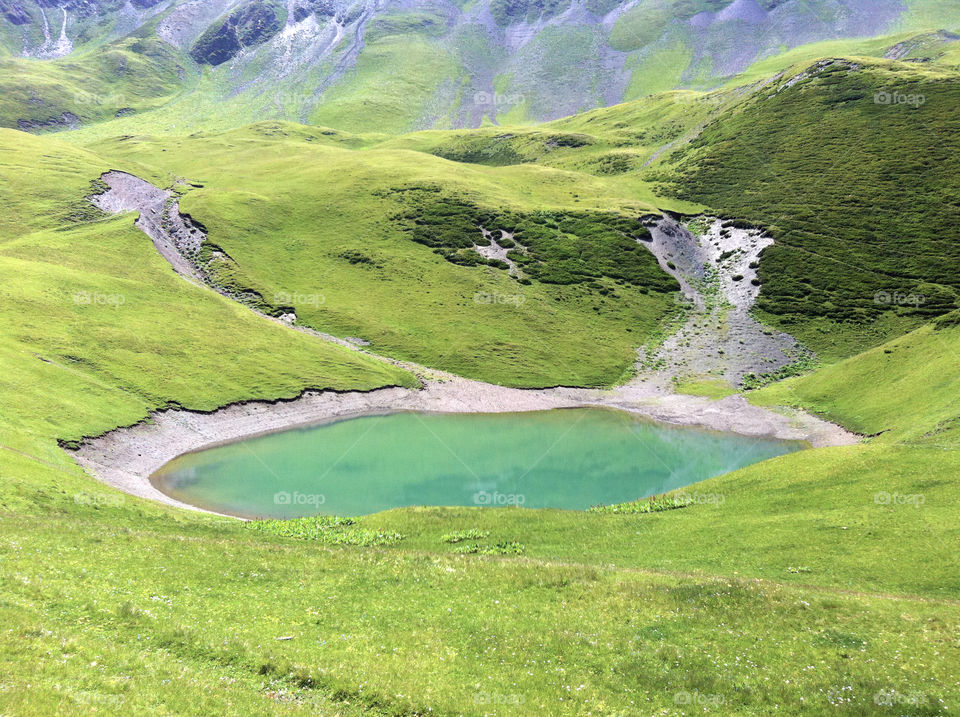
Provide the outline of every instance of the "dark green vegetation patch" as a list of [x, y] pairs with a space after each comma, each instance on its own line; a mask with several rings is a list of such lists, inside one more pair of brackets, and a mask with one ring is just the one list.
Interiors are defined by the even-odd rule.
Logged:
[[261, 44], [275, 35], [282, 27], [286, 19], [286, 10], [280, 5], [270, 2], [253, 1], [243, 5], [209, 28], [196, 42], [189, 55], [198, 62], [213, 65], [218, 65], [231, 59], [244, 48]]
[[541, 17], [548, 18], [563, 12], [570, 4], [569, 0], [492, 0], [490, 9], [497, 24], [503, 27], [523, 20], [534, 21]]
[[[473, 247], [491, 245], [482, 230], [493, 232], [494, 240], [509, 248], [507, 255], [520, 269], [524, 277], [549, 284], [593, 284], [604, 277], [650, 291], [668, 292], [679, 288], [675, 280], [660, 269], [654, 256], [640, 242], [650, 240], [650, 233], [639, 218], [631, 218], [620, 214], [594, 211], [566, 212], [543, 211], [526, 213], [505, 209], [495, 210], [483, 208], [467, 200], [442, 194], [439, 190], [417, 188], [402, 193], [409, 208], [396, 217], [414, 241], [429, 247], [449, 261], [466, 266], [489, 265], [507, 269], [503, 262], [483, 258]], [[609, 291], [596, 283], [597, 290]], [[500, 238], [504, 232], [511, 237]]]
[[276, 536], [316, 541], [326, 545], [379, 546], [393, 544], [403, 539], [403, 535], [394, 531], [373, 530], [357, 527], [360, 519], [323, 515], [285, 520], [262, 520], [252, 521], [245, 524], [254, 530]]
[[[799, 329], [817, 319], [862, 325], [891, 314], [916, 325], [955, 308], [960, 285], [960, 176], [957, 161], [960, 151], [960, 83], [951, 77], [922, 74], [908, 66], [895, 65], [896, 72], [882, 71], [847, 61], [826, 60], [759, 93], [738, 112], [726, 113], [707, 127], [696, 140], [673, 156], [678, 170], [669, 183], [677, 197], [703, 202], [727, 215], [761, 223], [777, 242], [763, 253], [759, 273], [763, 288], [757, 308], [777, 317], [786, 330]], [[818, 349], [816, 335], [803, 337]]]
[[524, 131], [522, 132], [500, 132], [493, 135], [463, 132], [449, 136], [447, 140], [426, 150], [435, 155], [453, 161], [492, 166], [503, 166], [528, 162], [536, 162], [555, 149], [588, 147], [596, 142], [595, 138], [588, 134], [567, 132]]

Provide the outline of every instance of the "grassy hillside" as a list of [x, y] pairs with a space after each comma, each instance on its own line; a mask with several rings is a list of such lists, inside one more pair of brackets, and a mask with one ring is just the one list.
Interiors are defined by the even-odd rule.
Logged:
[[36, 132], [61, 130], [146, 111], [162, 105], [184, 90], [191, 76], [188, 62], [171, 47], [157, 38], [144, 34], [51, 61], [7, 57], [0, 59], [0, 127], [31, 129]]
[[[322, 131], [265, 122], [243, 130], [170, 140], [124, 139], [96, 144], [96, 150], [116, 165], [144, 172], [134, 161], [155, 167], [154, 179], [164, 185], [177, 175], [203, 186], [186, 194], [181, 206], [209, 229], [209, 240], [231, 258], [219, 267], [219, 279], [233, 290], [250, 289], [263, 297], [264, 309], [277, 314], [292, 296], [299, 322], [314, 328], [370, 341], [374, 350], [468, 376], [510, 385], [610, 385], [624, 378], [635, 362], [635, 351], [673, 309], [673, 281], [657, 267], [652, 255], [609, 223], [615, 218], [644, 234], [639, 218], [655, 210], [637, 190], [641, 183], [532, 166], [490, 167], [460, 164], [411, 151], [378, 149], [357, 152], [330, 145]], [[520, 230], [517, 238], [528, 250], [513, 249], [521, 274], [511, 275], [504, 266], [486, 264], [469, 246], [485, 242], [479, 227]], [[445, 228], [446, 238], [427, 239], [411, 230], [432, 221], [442, 228], [451, 212], [463, 212], [461, 223]], [[560, 220], [555, 211], [576, 212], [585, 218], [578, 227]], [[621, 245], [632, 251], [633, 264], [610, 256], [610, 250]]]
[[442, 52], [416, 35], [377, 37], [368, 45], [342, 83], [324, 95], [322, 104], [310, 115], [310, 122], [350, 131], [369, 131], [399, 133], [429, 127], [436, 123], [442, 126], [449, 125], [450, 98], [457, 94], [459, 75], [458, 63], [452, 54]]
[[[428, 132], [392, 137], [270, 121], [228, 131], [191, 130], [219, 111], [223, 128], [254, 112], [242, 99], [219, 107], [214, 94], [54, 137], [0, 130], [0, 521], [0, 714], [530, 715], [944, 715], [960, 707], [960, 498], [953, 477], [960, 472], [958, 262], [957, 84], [950, 47], [930, 63], [878, 63], [864, 58], [796, 69], [766, 85], [711, 93], [673, 92], [532, 127]], [[60, 447], [175, 406], [204, 412], [233, 401], [293, 397], [309, 387], [351, 391], [417, 383], [410, 373], [258, 317], [232, 300], [177, 277], [128, 215], [104, 217], [85, 200], [106, 168], [127, 170], [164, 187], [183, 178], [181, 207], [207, 227], [216, 280], [272, 314], [292, 308], [303, 325], [368, 340], [378, 352], [509, 385], [607, 385], [627, 376], [637, 349], [675, 310], [672, 283], [643, 252], [640, 217], [655, 211], [712, 212], [767, 228], [778, 241], [761, 258], [761, 313], [819, 351], [822, 368], [747, 395], [757, 405], [803, 407], [867, 436], [862, 445], [796, 452], [675, 492], [679, 509], [571, 511], [482, 508], [401, 508], [336, 526], [313, 520], [252, 524], [155, 505], [97, 483]], [[432, 66], [412, 90], [400, 76], [378, 97], [383, 68], [359, 65], [350, 88], [331, 94], [327, 120], [346, 123], [367, 110], [395, 131], [417, 125], [403, 92], [421, 102], [451, 77], [450, 65]], [[472, 251], [481, 225], [514, 233], [516, 274]], [[409, 15], [372, 24], [382, 61], [410, 61], [391, 40]], [[945, 17], [952, 6], [912, 2], [913, 22]], [[503, 5], [519, 19], [555, 13], [560, 6]], [[198, 86], [227, 93], [219, 75], [208, 69]], [[464, 553], [463, 533], [479, 544], [476, 554]], [[429, 15], [417, 33], [438, 36]], [[720, 387], [702, 381], [694, 390], [718, 394]]]
[[[3, 653], [18, 664], [31, 663], [29, 676], [16, 668], [6, 677], [2, 703], [13, 712], [156, 710], [191, 711], [200, 706], [228, 713], [384, 715], [393, 714], [619, 714], [674, 713], [690, 694], [707, 714], [768, 714], [779, 705], [795, 714], [824, 714], [840, 706], [846, 714], [877, 714], [877, 695], [901, 696], [922, 706], [912, 714], [939, 714], [957, 698], [956, 665], [950, 644], [957, 606], [934, 596], [894, 598], [802, 585], [818, 578], [769, 564], [776, 577], [757, 581], [736, 576], [621, 569], [552, 559], [457, 556], [440, 539], [451, 526], [479, 526], [497, 517], [512, 520], [508, 511], [395, 515], [428, 549], [325, 548], [291, 539], [273, 538], [232, 525], [202, 521], [174, 521], [126, 504], [115, 509], [70, 508], [66, 514], [31, 519], [32, 530], [23, 533], [21, 518], [8, 513], [0, 524], [5, 550]], [[602, 529], [626, 536], [643, 527], [645, 518], [582, 515], [577, 535]], [[527, 530], [508, 534], [532, 542], [568, 516], [547, 512], [523, 512]], [[621, 545], [616, 537], [609, 545], [638, 552], [635, 536]], [[38, 571], [56, 554], [56, 569], [40, 579]], [[781, 576], [795, 576], [799, 585], [780, 584]]]
[[605, 178], [648, 191], [652, 181], [658, 193], [669, 193], [724, 216], [765, 228], [778, 242], [761, 256], [760, 276], [763, 286], [758, 307], [760, 317], [797, 336], [827, 361], [851, 355], [909, 331], [956, 307], [959, 285], [950, 268], [958, 259], [956, 163], [958, 124], [951, 107], [960, 99], [957, 72], [946, 64], [878, 63], [864, 59], [819, 61], [798, 65], [767, 85], [707, 93], [672, 92], [555, 121], [535, 128], [487, 128], [475, 131], [420, 132], [390, 140], [378, 146], [410, 148], [469, 164], [549, 166]]
[[[5, 370], [0, 380], [3, 409], [3, 445], [64, 470], [70, 463], [55, 441], [72, 441], [144, 419], [149, 411], [174, 405], [204, 411], [242, 399], [291, 397], [310, 387], [365, 390], [385, 385], [414, 385], [416, 380], [406, 372], [263, 320], [208, 289], [198, 288], [177, 277], [143, 234], [133, 227], [133, 215], [103, 219], [84, 198], [107, 164], [96, 156], [53, 140], [4, 129], [0, 133], [0, 193], [14, 220], [4, 224], [0, 255], [3, 274], [0, 349]], [[22, 497], [22, 474], [7, 474], [2, 502], [11, 509]]]
[[859, 433], [879, 436], [882, 442], [900, 441], [911, 444], [956, 449], [960, 435], [960, 378], [957, 371], [960, 348], [960, 330], [956, 326], [957, 312], [945, 316], [939, 321], [866, 352], [803, 377], [791, 379], [767, 388], [752, 396], [755, 403], [804, 406], [832, 420], [841, 422]]
[[955, 308], [960, 284], [950, 268], [959, 260], [957, 161], [960, 124], [953, 109], [960, 98], [960, 83], [951, 71], [894, 63], [878, 64], [863, 60], [825, 60], [810, 66], [799, 66], [712, 121], [696, 139], [669, 156], [670, 166], [657, 174], [682, 198], [701, 202], [724, 214], [763, 226], [778, 242], [763, 253], [759, 271], [763, 286], [757, 308], [827, 358], [848, 355]]
[[[596, 109], [534, 127], [489, 127], [473, 130], [416, 132], [378, 142], [379, 147], [412, 149], [460, 162], [496, 166], [533, 163], [600, 176], [616, 176], [619, 182], [631, 182], [640, 195], [665, 207], [678, 209], [683, 206], [655, 196], [640, 178], [640, 171], [658, 150], [681, 139], [735, 98], [738, 93], [708, 94], [678, 90], [606, 108]], [[696, 212], [696, 204], [688, 204], [683, 210]]]

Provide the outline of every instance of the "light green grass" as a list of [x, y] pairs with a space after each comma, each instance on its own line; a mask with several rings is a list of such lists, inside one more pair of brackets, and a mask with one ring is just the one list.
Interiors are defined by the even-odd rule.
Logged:
[[954, 3], [949, 0], [906, 0], [907, 12], [902, 20], [904, 26], [913, 29], [934, 28], [952, 30], [960, 29], [960, 8]]
[[718, 399], [736, 394], [738, 391], [727, 382], [721, 379], [706, 377], [701, 378], [689, 377], [675, 382], [674, 387], [677, 393]]
[[[780, 578], [815, 580], [817, 575], [795, 576], [776, 560], [767, 562], [773, 576], [762, 580], [626, 570], [531, 557], [458, 556], [450, 545], [441, 554], [399, 549], [323, 548], [302, 541], [253, 535], [237, 526], [164, 522], [124, 510], [112, 516], [78, 510], [67, 516], [33, 519], [29, 532], [16, 516], [6, 515], [0, 526], [4, 555], [5, 624], [0, 644], [16, 670], [5, 677], [4, 709], [35, 714], [80, 710], [90, 703], [118, 711], [194, 711], [200, 706], [232, 713], [331, 714], [482, 714], [485, 699], [497, 699], [496, 712], [504, 715], [601, 713], [626, 714], [675, 709], [678, 692], [718, 697], [707, 714], [768, 714], [776, 704], [790, 705], [793, 713], [823, 714], [832, 708], [831, 693], [846, 686], [850, 714], [875, 714], [873, 697], [883, 689], [920, 697], [933, 706], [956, 699], [955, 666], [948, 644], [959, 613], [955, 605], [934, 598], [898, 600], [781, 583]], [[583, 516], [606, 531], [615, 525], [643, 527], [651, 516]], [[529, 513], [527, 523], [551, 530], [551, 513]], [[691, 515], [687, 509], [652, 516], [663, 520]], [[39, 578], [38, 570], [56, 555], [56, 569]]]
[[443, 83], [453, 83], [459, 73], [456, 60], [425, 40], [414, 37], [387, 36], [367, 45], [359, 57], [355, 68], [349, 70], [343, 81], [325, 94], [323, 104], [309, 116], [312, 123], [331, 126], [348, 131], [399, 133], [432, 126], [434, 111], [439, 117], [445, 110], [431, 108], [431, 100]]
[[[268, 123], [224, 134], [168, 140], [135, 139], [98, 143], [94, 149], [118, 164], [149, 162], [157, 169], [147, 177], [164, 184], [176, 174], [204, 186], [185, 195], [181, 207], [208, 227], [210, 241], [224, 249], [235, 263], [223, 278], [235, 287], [253, 289], [268, 300], [286, 294], [317, 298], [296, 307], [299, 321], [321, 330], [371, 341], [375, 351], [475, 378], [516, 386], [609, 385], [625, 379], [635, 360], [635, 351], [672, 307], [669, 295], [611, 282], [609, 295], [585, 285], [520, 284], [501, 269], [456, 266], [409, 238], [394, 218], [409, 209], [402, 201], [404, 188], [440, 186], [446, 194], [463, 197], [491, 208], [620, 211], [636, 218], [656, 210], [636, 191], [637, 183], [530, 165], [495, 167], [459, 164], [417, 152], [379, 149], [356, 152], [322, 145], [295, 125]], [[353, 265], [343, 255], [358, 251], [371, 261]]]
[[960, 364], [960, 328], [950, 327], [938, 330], [929, 325], [861, 354], [824, 368], [810, 375], [791, 379], [751, 394], [751, 401], [761, 405], [801, 405], [864, 434], [882, 434], [878, 440], [885, 442], [895, 441], [956, 448], [960, 434], [960, 375], [956, 369]]
[[71, 113], [82, 124], [102, 122], [113, 118], [118, 111], [145, 112], [169, 102], [194, 81], [194, 72], [189, 69], [189, 64], [172, 47], [155, 38], [130, 37], [109, 45], [75, 53], [56, 60], [44, 61], [11, 57], [0, 59], [0, 127], [17, 127], [18, 120], [41, 122], [60, 118], [63, 113]]
[[628, 64], [632, 74], [624, 97], [627, 101], [653, 94], [672, 90], [680, 85], [682, 76], [692, 58], [692, 52], [681, 40], [675, 39], [665, 43], [662, 47], [651, 47], [630, 57]]

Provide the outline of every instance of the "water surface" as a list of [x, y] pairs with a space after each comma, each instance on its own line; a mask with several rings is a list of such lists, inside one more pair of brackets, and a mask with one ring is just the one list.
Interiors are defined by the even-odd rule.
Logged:
[[633, 500], [681, 487], [801, 448], [804, 444], [663, 425], [617, 410], [587, 408], [503, 414], [430, 414], [409, 412], [357, 418], [258, 437], [181, 456], [151, 477], [158, 489], [181, 501], [220, 512], [249, 517], [291, 517], [316, 514], [363, 515], [395, 507], [418, 505], [519, 505], [532, 508], [584, 509], [593, 505]]

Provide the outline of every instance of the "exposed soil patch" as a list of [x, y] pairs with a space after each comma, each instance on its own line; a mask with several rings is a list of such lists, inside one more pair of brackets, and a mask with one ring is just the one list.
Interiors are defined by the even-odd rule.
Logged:
[[733, 385], [740, 385], [747, 374], [765, 375], [812, 355], [790, 335], [764, 327], [749, 314], [760, 290], [756, 269], [760, 253], [774, 241], [757, 230], [741, 228], [714, 218], [698, 218], [686, 226], [666, 216], [650, 228], [653, 239], [648, 245], [664, 270], [674, 276], [682, 287], [678, 300], [687, 310], [689, 315], [682, 327], [655, 349], [643, 351], [641, 363], [642, 373], [682, 377], [713, 376], [724, 379]]
[[109, 171], [101, 176], [101, 180], [109, 187], [108, 191], [90, 198], [94, 205], [106, 212], [117, 213], [128, 211], [138, 211], [141, 215], [134, 224], [150, 237], [159, 252], [180, 275], [203, 282], [204, 278], [196, 263], [205, 235], [200, 226], [179, 212], [179, 204], [174, 193], [157, 187], [133, 175], [117, 171]]

